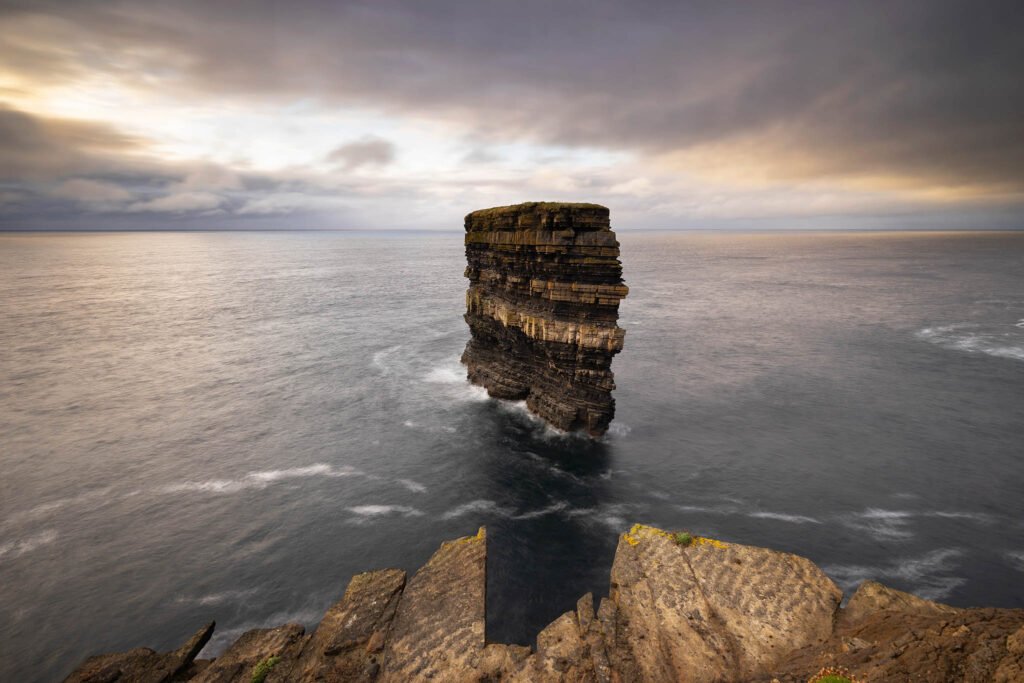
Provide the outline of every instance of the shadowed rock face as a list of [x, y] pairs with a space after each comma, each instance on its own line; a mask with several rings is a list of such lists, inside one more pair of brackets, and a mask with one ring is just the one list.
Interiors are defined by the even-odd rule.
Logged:
[[639, 524], [620, 537], [611, 575], [610, 593], [596, 609], [590, 593], [537, 635], [536, 648], [486, 642], [486, 534], [483, 528], [474, 536], [446, 542], [409, 581], [400, 570], [381, 570], [357, 575], [311, 636], [296, 624], [246, 632], [215, 661], [193, 660], [213, 632], [213, 623], [203, 628], [179, 649], [162, 655], [145, 648], [88, 658], [67, 680], [81, 683], [192, 681], [199, 683], [248, 683], [262, 662], [275, 661], [265, 682], [471, 681], [574, 682], [642, 681], [804, 683], [826, 666], [842, 666], [864, 681], [1024, 681], [1024, 610], [952, 608], [867, 581], [840, 610], [840, 589], [813, 563], [796, 555], [698, 537], [683, 545], [669, 532]]
[[470, 381], [486, 388], [492, 397], [525, 401], [530, 410], [560, 430], [584, 430], [595, 437], [604, 433], [614, 415], [612, 357], [622, 349], [625, 331], [617, 326], [619, 302], [629, 291], [623, 283], [618, 241], [610, 227], [608, 209], [595, 204], [533, 203], [475, 211], [465, 218], [468, 290], [466, 319], [472, 335], [463, 355]]

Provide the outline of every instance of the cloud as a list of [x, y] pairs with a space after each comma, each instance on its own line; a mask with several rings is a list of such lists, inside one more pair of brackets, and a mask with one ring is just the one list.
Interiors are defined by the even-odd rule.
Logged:
[[375, 136], [367, 136], [359, 140], [343, 144], [331, 151], [326, 158], [329, 162], [336, 163], [346, 170], [353, 170], [365, 166], [385, 166], [395, 161], [396, 155], [396, 147], [391, 141]]
[[109, 165], [121, 154], [138, 150], [143, 143], [138, 138], [128, 135], [100, 122], [41, 117], [17, 110], [0, 103], [0, 180], [51, 179], [67, 174], [90, 171], [100, 166]]
[[[0, 108], [0, 179], [18, 199], [4, 204], [4, 212], [71, 212], [65, 201], [99, 207], [120, 202], [135, 211], [256, 218], [320, 212], [323, 224], [333, 224], [335, 207], [367, 207], [352, 220], [382, 216], [366, 202], [374, 198], [408, 220], [448, 226], [474, 206], [554, 195], [609, 203], [644, 225], [816, 215], [839, 220], [916, 214], [977, 227], [1010, 224], [1024, 202], [1024, 93], [1013, 65], [1024, 62], [1017, 3], [993, 0], [981, 11], [967, 3], [922, 0], [866, 2], [675, 3], [667, 0], [488, 3], [400, 0], [294, 2], [283, 13], [279, 2], [105, 1], [12, 0], [0, 6], [0, 62], [10, 107]], [[116, 86], [126, 102], [160, 101], [168, 108], [152, 115], [172, 118], [183, 112], [200, 122], [223, 118], [211, 142], [184, 129], [178, 140], [151, 139], [136, 129], [105, 124], [95, 102], [114, 101], [107, 86]], [[310, 147], [307, 167], [272, 149], [265, 158], [289, 158], [277, 166], [249, 164], [247, 149], [295, 148], [307, 121], [354, 112], [370, 121]], [[120, 189], [142, 200], [77, 198], [103, 190], [64, 184], [78, 180]], [[232, 129], [232, 112], [261, 112], [263, 129]], [[323, 158], [319, 151], [366, 129], [381, 134], [350, 139]], [[47, 112], [55, 101], [82, 119]], [[193, 156], [166, 153], [173, 142]], [[387, 167], [387, 174], [354, 173]]]
[[[578, 12], [537, 0], [503, 5], [450, 2], [302, 2], [281, 13], [277, 2], [247, 2], [243, 13], [235, 3], [182, 2], [164, 3], [17, 3], [6, 11], [8, 56], [30, 48], [36, 60], [18, 59], [13, 66], [26, 78], [60, 78], [86, 65], [131, 81], [148, 79], [182, 93], [270, 99], [314, 96], [326, 102], [373, 107], [399, 115], [426, 115], [461, 124], [484, 139], [521, 138], [548, 144], [600, 146], [639, 150], [646, 154], [742, 146], [774, 177], [806, 177], [824, 174], [899, 178], [919, 183], [1024, 184], [1024, 96], [1011, 65], [1024, 61], [1024, 48], [1014, 28], [1015, 3], [991, 2], [982, 13], [967, 3], [906, 2], [898, 3], [796, 2], [680, 5], [673, 2], [581, 2]], [[335, 159], [350, 168], [392, 162], [394, 149], [385, 141], [369, 139], [341, 146]]]
[[244, 187], [242, 181], [238, 174], [229, 169], [211, 164], [203, 166], [189, 172], [179, 186], [182, 190], [203, 191], [234, 190], [240, 190]]
[[130, 192], [115, 184], [83, 179], [73, 179], [60, 184], [52, 193], [56, 197], [69, 199], [88, 204], [98, 204], [121, 203], [131, 200], [133, 196]]
[[127, 208], [128, 211], [141, 212], [192, 213], [196, 212], [207, 213], [219, 209], [225, 202], [224, 198], [216, 194], [205, 192], [182, 192], [167, 195], [143, 202], [136, 203]]

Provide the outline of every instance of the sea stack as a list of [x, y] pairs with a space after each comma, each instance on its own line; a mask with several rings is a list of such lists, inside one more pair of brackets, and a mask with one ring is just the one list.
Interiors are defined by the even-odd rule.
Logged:
[[623, 283], [618, 241], [610, 227], [609, 210], [597, 204], [534, 202], [474, 211], [465, 217], [466, 277], [470, 280], [465, 318], [472, 333], [462, 358], [470, 381], [487, 389], [490, 397], [526, 401], [527, 407], [554, 427], [566, 431], [580, 430], [597, 437], [606, 431], [614, 415], [612, 357], [622, 349], [625, 331], [617, 325], [619, 302], [629, 291]]

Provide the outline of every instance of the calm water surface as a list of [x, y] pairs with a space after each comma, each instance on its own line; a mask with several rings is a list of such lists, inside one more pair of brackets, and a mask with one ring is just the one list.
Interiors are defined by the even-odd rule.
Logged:
[[1024, 606], [1024, 234], [664, 234], [620, 233], [629, 296], [620, 309], [627, 347], [614, 361], [619, 412], [610, 435], [600, 443], [550, 433], [516, 405], [492, 401], [465, 383], [458, 359], [465, 340], [462, 236], [345, 233], [0, 235], [0, 680], [54, 680], [90, 653], [138, 646], [173, 648], [207, 619], [216, 618], [219, 630], [205, 654], [215, 654], [243, 630], [292, 620], [313, 625], [357, 571], [393, 566], [415, 570], [443, 540], [489, 525], [489, 639], [525, 643], [587, 590], [603, 595], [617, 534], [639, 521], [797, 552], [816, 560], [846, 590], [867, 577], [957, 605]]

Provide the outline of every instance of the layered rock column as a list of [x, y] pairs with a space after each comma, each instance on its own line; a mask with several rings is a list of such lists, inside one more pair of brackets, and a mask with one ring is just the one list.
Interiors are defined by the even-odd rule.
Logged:
[[466, 319], [472, 335], [462, 356], [470, 381], [486, 388], [492, 397], [525, 401], [529, 409], [555, 427], [565, 431], [582, 430], [597, 437], [605, 432], [614, 415], [612, 357], [622, 349], [625, 332], [617, 324], [619, 302], [629, 291], [623, 283], [618, 243], [610, 225], [608, 208], [593, 204], [535, 202], [475, 211], [465, 218], [468, 290]]

